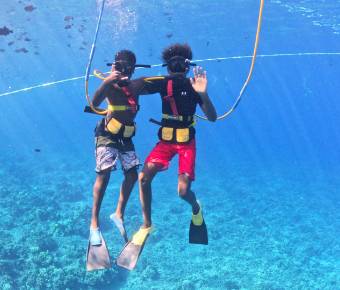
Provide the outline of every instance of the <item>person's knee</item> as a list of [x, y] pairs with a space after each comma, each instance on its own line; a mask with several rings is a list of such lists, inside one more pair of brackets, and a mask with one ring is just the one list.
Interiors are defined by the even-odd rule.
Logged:
[[137, 169], [135, 168], [133, 168], [131, 169], [126, 172], [125, 173], [125, 178], [126, 182], [131, 183], [135, 184], [134, 183], [138, 180], [138, 176]]
[[146, 186], [151, 184], [152, 179], [150, 175], [144, 172], [141, 172], [138, 177], [139, 182], [142, 187]]
[[151, 183], [153, 179], [160, 170], [162, 170], [162, 167], [159, 165], [154, 164], [150, 163], [147, 163], [144, 167], [142, 171], [141, 173], [140, 171], [139, 178], [138, 176], [140, 186], [144, 187], [146, 186], [150, 186]]
[[184, 200], [185, 196], [186, 198], [189, 192], [189, 186], [185, 183], [179, 183], [178, 188], [178, 193], [179, 197], [183, 198]]
[[179, 197], [180, 197], [184, 199], [187, 197], [190, 192], [190, 180], [187, 175], [183, 174], [179, 176], [178, 185], [178, 193]]
[[96, 180], [94, 186], [96, 188], [100, 188], [105, 185], [108, 181], [110, 177], [111, 171], [111, 169], [106, 169], [98, 173], [97, 174]]
[[105, 180], [110, 177], [111, 171], [113, 169], [109, 168], [107, 168], [97, 173], [97, 178], [101, 180]]

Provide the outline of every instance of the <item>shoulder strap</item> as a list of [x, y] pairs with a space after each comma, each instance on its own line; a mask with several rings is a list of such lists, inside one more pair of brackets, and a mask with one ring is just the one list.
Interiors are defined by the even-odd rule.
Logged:
[[174, 96], [173, 95], [173, 80], [171, 79], [169, 79], [167, 83], [167, 97], [166, 95], [163, 99], [169, 102], [173, 115], [177, 116], [179, 115], [178, 112]]
[[124, 87], [121, 87], [122, 91], [124, 92], [128, 99], [128, 102], [131, 107], [133, 112], [136, 113], [137, 111], [138, 106], [137, 105], [136, 100], [134, 96], [126, 86], [122, 86]]

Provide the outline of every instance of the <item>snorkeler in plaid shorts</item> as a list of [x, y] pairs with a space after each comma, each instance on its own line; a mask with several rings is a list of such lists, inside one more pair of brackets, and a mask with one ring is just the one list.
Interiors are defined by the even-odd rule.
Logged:
[[106, 98], [108, 102], [108, 112], [107, 116], [98, 122], [95, 131], [96, 180], [93, 189], [93, 200], [92, 215], [90, 229], [90, 244], [93, 246], [99, 246], [102, 242], [102, 238], [99, 226], [99, 213], [102, 200], [109, 181], [111, 172], [117, 168], [117, 163], [120, 161], [124, 175], [124, 179], [121, 185], [119, 198], [115, 212], [110, 217], [118, 228], [125, 241], [127, 241], [127, 235], [125, 230], [123, 221], [125, 208], [131, 192], [137, 180], [138, 176], [137, 170], [140, 163], [136, 153], [132, 138], [135, 133], [135, 125], [134, 120], [139, 109], [137, 88], [130, 80], [135, 68], [136, 60], [134, 53], [128, 50], [121, 50], [115, 56], [115, 61], [112, 67], [112, 72], [104, 81], [95, 94], [92, 103], [94, 107], [99, 106]]

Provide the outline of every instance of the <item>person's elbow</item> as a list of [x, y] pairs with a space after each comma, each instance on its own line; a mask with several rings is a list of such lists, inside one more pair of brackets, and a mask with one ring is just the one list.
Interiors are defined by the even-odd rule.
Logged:
[[215, 122], [217, 119], [217, 113], [215, 108], [213, 107], [215, 106], [211, 106], [207, 111], [207, 114], [206, 115], [208, 120], [212, 122]]
[[100, 105], [97, 100], [93, 99], [92, 102], [92, 104], [94, 107], [98, 107]]
[[202, 105], [204, 106], [201, 106], [202, 110], [204, 113], [208, 121], [215, 122], [217, 119], [217, 115], [215, 107], [209, 102], [206, 103]]
[[213, 122], [215, 122], [217, 120], [217, 116], [216, 112], [213, 113], [208, 115], [207, 117], [208, 121]]

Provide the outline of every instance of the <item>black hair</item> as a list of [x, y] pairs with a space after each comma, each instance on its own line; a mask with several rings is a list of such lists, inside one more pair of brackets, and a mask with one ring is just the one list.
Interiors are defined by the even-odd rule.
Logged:
[[123, 60], [126, 61], [131, 64], [134, 65], [136, 64], [136, 57], [134, 53], [132, 51], [128, 50], [121, 50], [117, 52], [115, 56], [115, 62]]
[[176, 56], [180, 56], [185, 58], [186, 59], [192, 60], [192, 56], [193, 58], [191, 47], [187, 44], [181, 44], [178, 43], [171, 45], [164, 49], [162, 53], [162, 58], [165, 63], [167, 63], [172, 57]]

